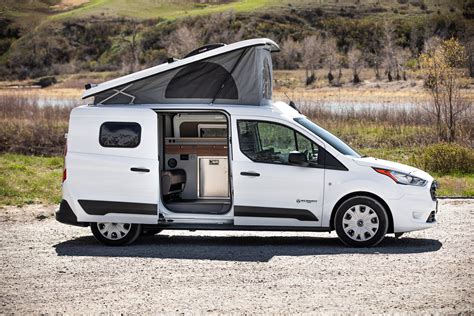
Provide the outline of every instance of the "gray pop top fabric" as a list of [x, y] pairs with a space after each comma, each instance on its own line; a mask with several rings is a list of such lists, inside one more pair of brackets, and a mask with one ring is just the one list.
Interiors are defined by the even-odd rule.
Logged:
[[265, 45], [242, 48], [201, 60], [148, 77], [100, 92], [94, 96], [94, 104], [192, 104], [201, 103], [256, 105], [263, 105], [271, 103], [272, 93], [272, 70], [271, 53]]

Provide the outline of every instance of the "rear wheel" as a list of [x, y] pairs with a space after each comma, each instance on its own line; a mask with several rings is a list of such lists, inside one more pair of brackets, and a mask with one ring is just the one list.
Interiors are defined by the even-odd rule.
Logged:
[[103, 222], [105, 223], [100, 222], [98, 223], [91, 223], [91, 229], [94, 236], [97, 240], [106, 245], [111, 246], [118, 246], [127, 245], [133, 243], [140, 235], [142, 228], [140, 224], [117, 223]]
[[344, 244], [355, 247], [367, 247], [374, 246], [382, 241], [388, 229], [388, 217], [384, 208], [379, 202], [372, 198], [360, 196], [351, 198], [341, 204], [336, 213], [334, 225], [337, 233], [340, 239]]

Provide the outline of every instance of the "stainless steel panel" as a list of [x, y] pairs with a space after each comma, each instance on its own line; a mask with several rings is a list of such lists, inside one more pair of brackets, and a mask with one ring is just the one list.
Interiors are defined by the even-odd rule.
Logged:
[[199, 175], [199, 185], [198, 192], [200, 198], [229, 198], [229, 188], [228, 165], [228, 159], [220, 157], [198, 157]]

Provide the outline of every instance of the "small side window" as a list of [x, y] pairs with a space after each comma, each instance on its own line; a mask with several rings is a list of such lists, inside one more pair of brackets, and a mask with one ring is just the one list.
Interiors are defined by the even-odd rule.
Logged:
[[141, 127], [138, 123], [130, 122], [105, 122], [100, 126], [99, 142], [101, 146], [106, 147], [129, 148], [133, 148], [137, 147], [140, 143], [141, 135]]

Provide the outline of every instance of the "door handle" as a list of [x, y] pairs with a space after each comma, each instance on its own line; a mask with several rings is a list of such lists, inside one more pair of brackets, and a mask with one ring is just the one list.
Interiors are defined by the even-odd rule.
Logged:
[[259, 173], [250, 171], [251, 172], [241, 172], [240, 174], [244, 176], [250, 176], [257, 177], [261, 175]]
[[150, 172], [150, 169], [144, 168], [131, 167], [133, 168], [129, 169], [134, 172], [146, 172], [146, 173]]

